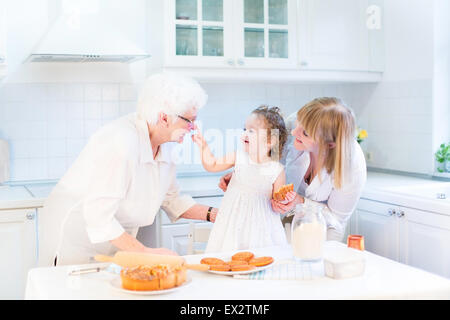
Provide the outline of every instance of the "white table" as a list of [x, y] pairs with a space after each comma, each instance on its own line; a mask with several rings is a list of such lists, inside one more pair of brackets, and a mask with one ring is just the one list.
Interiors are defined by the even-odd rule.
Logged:
[[[188, 275], [192, 278], [191, 283], [185, 287], [171, 293], [162, 295], [140, 296], [116, 291], [109, 283], [119, 275], [105, 271], [77, 276], [68, 276], [68, 272], [76, 266], [67, 266], [31, 269], [29, 273], [26, 290], [25, 299], [54, 299], [58, 300], [93, 299], [158, 299], [181, 300], [271, 300], [330, 299], [450, 299], [450, 280], [376, 255], [365, 251], [366, 265], [365, 273], [361, 276], [342, 280], [336, 280], [317, 274], [306, 280], [258, 280], [238, 279], [228, 276], [216, 275], [208, 272], [188, 271]], [[288, 246], [264, 248], [252, 250], [258, 256], [269, 255], [280, 261], [291, 258], [291, 248]], [[189, 263], [198, 263], [204, 255], [184, 256]], [[345, 246], [338, 242], [327, 242], [325, 250], [332, 250], [335, 246]]]

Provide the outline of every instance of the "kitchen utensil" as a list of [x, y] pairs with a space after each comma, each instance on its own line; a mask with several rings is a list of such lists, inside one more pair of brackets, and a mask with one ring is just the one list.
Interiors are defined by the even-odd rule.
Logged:
[[7, 142], [8, 141], [2, 140], [0, 138], [0, 184], [4, 183], [4, 182], [9, 180], [10, 174], [10, 161], [9, 146]]
[[96, 267], [95, 268], [91, 268], [79, 269], [73, 270], [69, 272], [69, 276], [80, 275], [92, 273], [96, 273], [101, 271], [104, 268]]
[[209, 271], [209, 265], [201, 264], [187, 264], [184, 258], [178, 256], [162, 255], [147, 253], [143, 253], [123, 251], [118, 251], [113, 257], [102, 255], [97, 255], [94, 257], [96, 261], [103, 262], [111, 262], [125, 268], [141, 265], [146, 265], [167, 264], [171, 266], [181, 266], [185, 268], [190, 270], [203, 271]]

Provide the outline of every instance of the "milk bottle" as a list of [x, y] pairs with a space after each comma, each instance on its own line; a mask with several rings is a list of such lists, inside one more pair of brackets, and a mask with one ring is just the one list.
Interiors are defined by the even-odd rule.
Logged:
[[317, 261], [323, 258], [323, 249], [326, 238], [326, 223], [323, 217], [322, 212], [323, 207], [319, 205], [315, 205], [309, 202], [307, 204], [303, 204], [301, 210], [296, 213], [292, 222], [291, 241], [294, 257], [302, 261]]

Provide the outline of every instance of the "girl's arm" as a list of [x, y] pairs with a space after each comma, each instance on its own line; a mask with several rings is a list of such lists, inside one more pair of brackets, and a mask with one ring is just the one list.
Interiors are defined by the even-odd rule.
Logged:
[[282, 186], [286, 184], [286, 174], [284, 168], [280, 173], [276, 180], [275, 181], [273, 185], [272, 198], [274, 198], [275, 191], [276, 193]]
[[200, 147], [201, 158], [203, 167], [209, 172], [218, 172], [227, 170], [231, 168], [235, 165], [236, 157], [236, 153], [234, 152], [229, 154], [222, 158], [217, 159], [213, 154], [210, 149], [207, 143], [204, 139], [202, 135], [198, 132], [192, 136], [193, 141]]
[[296, 205], [304, 202], [303, 197], [299, 195], [294, 191], [287, 193], [285, 199], [288, 203], [278, 201], [274, 199], [274, 193], [278, 191], [280, 187], [286, 184], [286, 176], [284, 168], [273, 185], [273, 191], [271, 203], [273, 211], [283, 214], [293, 209]]

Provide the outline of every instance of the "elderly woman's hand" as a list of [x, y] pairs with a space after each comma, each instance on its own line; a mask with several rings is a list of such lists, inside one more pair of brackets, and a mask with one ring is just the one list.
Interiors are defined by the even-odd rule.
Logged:
[[[297, 204], [301, 204], [304, 203], [304, 198], [292, 190], [291, 192], [287, 193], [285, 198], [286, 200], [282, 202], [272, 199], [271, 201], [272, 209], [276, 212], [281, 214], [285, 214], [285, 213], [294, 209]], [[284, 202], [287, 200], [287, 203]]]

